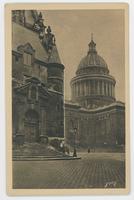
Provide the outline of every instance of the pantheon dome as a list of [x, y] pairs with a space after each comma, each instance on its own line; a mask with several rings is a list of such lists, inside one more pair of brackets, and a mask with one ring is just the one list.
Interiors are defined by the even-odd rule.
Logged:
[[93, 38], [91, 38], [91, 42], [89, 44], [89, 49], [87, 55], [83, 58], [81, 60], [79, 64], [76, 72], [76, 76], [71, 80], [72, 100], [73, 101], [79, 103], [82, 107], [89, 108], [89, 109], [96, 108], [102, 106], [108, 105], [115, 101], [115, 79], [109, 73], [108, 65], [107, 64], [103, 58], [99, 55], [98, 54], [96, 50], [96, 44], [93, 40]]

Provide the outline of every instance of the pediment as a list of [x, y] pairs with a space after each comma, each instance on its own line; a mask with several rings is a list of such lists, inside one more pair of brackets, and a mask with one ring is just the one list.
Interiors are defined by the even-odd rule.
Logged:
[[25, 45], [19, 45], [17, 48], [17, 50], [23, 53], [24, 52], [32, 54], [36, 51], [35, 50], [30, 43], [26, 43]]
[[15, 88], [15, 91], [18, 93], [26, 94], [28, 90], [29, 92], [30, 88], [31, 90], [35, 89], [38, 90], [38, 94], [41, 96], [47, 97], [51, 95], [47, 89], [48, 88], [43, 85], [42, 84], [41, 82], [36, 80], [37, 81], [35, 81], [34, 77], [32, 81], [32, 77], [30, 82], [30, 79], [29, 82], [26, 83], [22, 85]]

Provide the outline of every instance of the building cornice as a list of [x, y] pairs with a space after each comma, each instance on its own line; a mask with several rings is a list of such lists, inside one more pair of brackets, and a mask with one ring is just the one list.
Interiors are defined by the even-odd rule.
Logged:
[[121, 111], [121, 110], [124, 111], [125, 111], [125, 104], [122, 102], [115, 102], [109, 105], [108, 105], [101, 107], [91, 109], [87, 109], [77, 105], [71, 104], [71, 102], [69, 103], [66, 102], [65, 105], [65, 109], [71, 108], [78, 109], [76, 110], [82, 113], [93, 114], [98, 114], [106, 111], [117, 110], [117, 109]]
[[116, 82], [113, 76], [109, 75], [105, 75], [95, 74], [91, 74], [93, 75], [89, 75], [75, 76], [76, 77], [72, 78], [71, 83], [71, 85], [76, 82], [82, 81], [85, 80], [104, 80], [111, 81], [114, 85]]

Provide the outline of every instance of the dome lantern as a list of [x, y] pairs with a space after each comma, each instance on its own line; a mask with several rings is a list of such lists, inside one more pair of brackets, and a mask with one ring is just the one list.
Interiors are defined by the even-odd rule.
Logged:
[[91, 53], [97, 53], [96, 48], [96, 44], [93, 40], [93, 33], [91, 33], [91, 42], [88, 44], [89, 48], [88, 54]]

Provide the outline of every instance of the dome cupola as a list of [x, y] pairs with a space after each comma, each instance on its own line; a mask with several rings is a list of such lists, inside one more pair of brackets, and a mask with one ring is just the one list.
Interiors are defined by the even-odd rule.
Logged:
[[91, 40], [89, 44], [89, 49], [86, 56], [82, 58], [79, 64], [76, 72], [76, 76], [71, 80], [72, 96], [72, 100], [79, 103], [82, 106], [88, 108], [93, 108], [102, 106], [107, 105], [115, 101], [114, 86], [115, 88], [115, 80], [109, 73], [108, 65], [107, 64], [103, 58], [99, 55], [98, 54], [96, 48], [96, 44], [93, 39], [93, 33], [91, 36]]
[[78, 66], [78, 68], [76, 72], [76, 74], [91, 73], [89, 74], [93, 73], [97, 73], [95, 72], [99, 73], [108, 74], [109, 72], [107, 64], [103, 58], [99, 55], [98, 54], [96, 50], [96, 44], [93, 40], [93, 34], [91, 37], [91, 41], [88, 46], [89, 46], [89, 49], [87, 55], [83, 58], [81, 60]]

